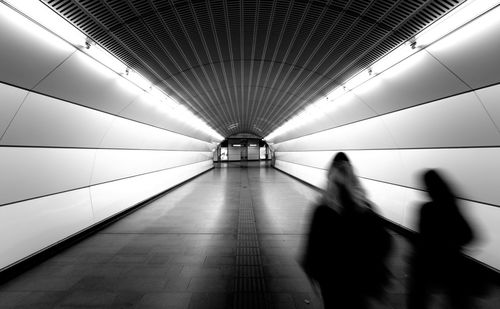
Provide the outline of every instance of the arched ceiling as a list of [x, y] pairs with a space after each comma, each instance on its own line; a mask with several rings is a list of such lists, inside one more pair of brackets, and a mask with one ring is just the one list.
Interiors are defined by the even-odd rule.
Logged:
[[410, 38], [464, 0], [337, 0], [333, 1], [323, 0], [191, 0], [43, 0], [56, 11], [78, 27], [92, 39], [182, 103], [188, 106], [202, 119], [225, 137], [243, 132], [266, 136], [308, 104], [323, 96], [358, 71], [367, 67], [377, 59]]

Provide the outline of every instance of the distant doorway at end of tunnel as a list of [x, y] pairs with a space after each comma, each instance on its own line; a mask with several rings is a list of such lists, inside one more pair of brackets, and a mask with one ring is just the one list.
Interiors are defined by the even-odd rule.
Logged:
[[240, 137], [231, 137], [226, 139], [217, 146], [214, 157], [214, 162], [235, 162], [258, 161], [263, 161], [270, 160], [271, 158], [270, 148], [266, 142], [260, 138]]

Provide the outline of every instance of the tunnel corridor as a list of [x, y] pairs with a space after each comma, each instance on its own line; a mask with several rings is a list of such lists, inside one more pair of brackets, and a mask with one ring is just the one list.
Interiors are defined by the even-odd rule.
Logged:
[[[168, 1], [146, 0], [0, 0], [0, 308], [64, 308], [87, 307], [116, 308], [322, 308], [322, 304], [299, 264], [312, 210], [321, 192], [336, 193], [329, 178], [333, 157], [343, 153], [353, 189], [359, 193], [357, 206], [377, 205], [377, 212], [390, 229], [395, 244], [390, 258], [392, 274], [388, 298], [373, 309], [405, 309], [406, 285], [412, 235], [424, 235], [421, 208], [444, 191], [449, 193], [445, 203], [456, 211], [434, 217], [433, 239], [452, 244], [456, 254], [480, 273], [500, 281], [500, 60], [500, 0], [417, 0], [413, 1], [329, 0], [174, 0]], [[500, 295], [497, 283], [489, 294], [480, 297], [478, 308], [500, 308]], [[437, 195], [423, 176], [430, 170], [447, 179]], [[470, 236], [456, 248], [453, 220], [459, 218]], [[327, 202], [332, 210], [345, 203], [332, 199]], [[355, 242], [341, 241], [348, 248], [365, 240], [360, 236]], [[429, 264], [438, 261], [433, 250]], [[443, 307], [438, 296], [434, 309]], [[337, 257], [331, 254], [323, 266]], [[356, 252], [346, 259], [365, 255]], [[460, 268], [460, 277], [469, 272]]]

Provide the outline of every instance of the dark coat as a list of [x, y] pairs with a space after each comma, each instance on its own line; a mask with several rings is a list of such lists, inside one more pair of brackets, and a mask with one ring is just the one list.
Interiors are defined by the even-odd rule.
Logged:
[[360, 213], [353, 213], [345, 212], [340, 214], [325, 205], [318, 205], [313, 214], [303, 261], [303, 267], [307, 275], [312, 279], [318, 282], [324, 295], [326, 290], [330, 293], [338, 295], [379, 296], [389, 281], [390, 277], [386, 264], [386, 259], [391, 247], [391, 236], [384, 228], [382, 220], [371, 208], [367, 208]]
[[459, 211], [456, 205], [439, 205], [433, 201], [422, 205], [420, 210], [419, 229], [419, 234], [416, 239], [415, 248], [414, 267], [416, 267], [416, 271], [426, 276], [428, 281], [438, 284], [447, 284], [447, 281], [454, 281], [458, 279], [456, 275], [463, 268], [463, 264], [465, 260], [462, 254], [462, 248], [473, 240], [474, 236], [470, 226]]

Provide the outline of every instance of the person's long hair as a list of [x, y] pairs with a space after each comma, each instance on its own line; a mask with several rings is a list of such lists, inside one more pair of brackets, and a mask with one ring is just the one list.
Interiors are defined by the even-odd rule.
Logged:
[[423, 176], [424, 183], [429, 195], [433, 201], [440, 204], [453, 210], [458, 210], [455, 195], [452, 189], [448, 183], [444, 179], [441, 171], [434, 169], [431, 169], [424, 171]]
[[[441, 171], [434, 169], [428, 169], [423, 174], [423, 180], [432, 203], [434, 220], [438, 218], [442, 220], [446, 220], [446, 228], [443, 228], [440, 233], [442, 240], [441, 241], [441, 245], [457, 249], [465, 245], [474, 239], [474, 233], [471, 227], [461, 212], [451, 185], [446, 181]], [[436, 234], [433, 238], [437, 238]]]
[[327, 176], [327, 186], [323, 196], [323, 201], [326, 205], [340, 213], [346, 210], [346, 206], [351, 208], [348, 210], [361, 211], [370, 206], [366, 193], [354, 171], [354, 170], [347, 156], [343, 152], [339, 152], [332, 161]]

